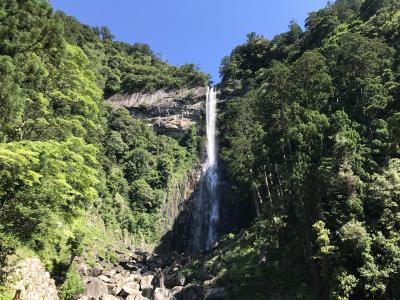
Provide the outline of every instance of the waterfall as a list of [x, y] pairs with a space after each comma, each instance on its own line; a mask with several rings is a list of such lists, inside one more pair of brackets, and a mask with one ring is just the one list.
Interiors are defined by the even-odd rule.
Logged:
[[196, 204], [194, 212], [194, 222], [192, 225], [192, 249], [196, 251], [203, 250], [208, 250], [218, 238], [219, 212], [218, 185], [218, 172], [217, 153], [216, 130], [217, 102], [217, 97], [215, 88], [213, 87], [208, 89], [206, 101], [206, 115], [207, 157], [203, 166], [203, 176], [196, 199]]
[[217, 227], [219, 219], [219, 204], [217, 192], [218, 176], [217, 170], [216, 147], [216, 108], [217, 100], [215, 88], [209, 89], [207, 96], [206, 121], [207, 126], [206, 130], [207, 134], [207, 159], [204, 172], [205, 172], [206, 187], [208, 191], [209, 199], [209, 216], [208, 233], [206, 247], [208, 250], [215, 241], [217, 237]]

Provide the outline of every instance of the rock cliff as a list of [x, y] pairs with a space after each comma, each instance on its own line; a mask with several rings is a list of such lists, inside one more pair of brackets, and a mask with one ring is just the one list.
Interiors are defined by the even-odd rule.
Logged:
[[203, 124], [202, 120], [205, 109], [205, 104], [208, 87], [196, 87], [198, 88], [184, 89], [173, 91], [159, 91], [152, 93], [116, 94], [108, 99], [113, 105], [127, 108], [133, 116], [145, 121], [154, 128], [157, 132], [179, 138], [184, 136], [185, 132], [193, 125], [196, 125], [200, 133], [203, 129]]
[[33, 300], [37, 299], [52, 300], [59, 300], [58, 294], [54, 280], [50, 278], [50, 274], [45, 269], [41, 261], [37, 257], [32, 257], [20, 261], [8, 270], [8, 287], [10, 288], [15, 299], [20, 299]]

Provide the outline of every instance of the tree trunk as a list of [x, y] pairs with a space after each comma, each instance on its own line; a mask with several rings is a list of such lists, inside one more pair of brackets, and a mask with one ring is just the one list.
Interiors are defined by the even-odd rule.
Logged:
[[268, 178], [266, 171], [266, 168], [264, 164], [263, 168], [264, 174], [265, 185], [266, 187], [266, 191], [271, 207], [273, 207], [272, 197], [271, 194], [269, 185]]
[[256, 188], [253, 187], [252, 190], [253, 197], [251, 198], [253, 198], [253, 202], [255, 211], [256, 218], [260, 217], [260, 211], [259, 204], [257, 200], [256, 192]]

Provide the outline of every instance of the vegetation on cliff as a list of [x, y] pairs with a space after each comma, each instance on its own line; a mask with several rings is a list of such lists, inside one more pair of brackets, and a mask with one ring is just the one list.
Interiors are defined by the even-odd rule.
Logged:
[[228, 100], [220, 120], [221, 154], [242, 201], [251, 201], [259, 221], [251, 228], [237, 237], [223, 243], [215, 253], [217, 257], [212, 262], [223, 280], [229, 285], [236, 299], [394, 299], [400, 296], [399, 276], [400, 272], [399, 197], [400, 154], [399, 150], [400, 50], [400, 2], [387, 0], [339, 0], [308, 16], [304, 32], [296, 23], [291, 23], [288, 31], [277, 36], [271, 41], [255, 34], [250, 34], [246, 43], [235, 48], [229, 57], [224, 58], [221, 68], [223, 97]]
[[61, 13], [54, 13], [46, 0], [7, 0], [0, 3], [0, 233], [0, 268], [4, 265], [6, 256], [15, 252], [20, 255], [34, 252], [40, 256], [56, 279], [62, 280], [74, 256], [89, 252], [96, 247], [96, 253], [111, 260], [116, 241], [131, 238], [136, 243], [156, 243], [161, 233], [161, 209], [172, 178], [177, 174], [186, 173], [196, 158], [199, 139], [192, 131], [181, 141], [158, 135], [144, 123], [133, 119], [125, 109], [118, 109], [106, 104], [103, 97], [122, 91], [145, 91], [207, 85], [209, 76], [199, 72], [193, 64], [175, 68], [160, 59], [145, 45], [131, 45], [114, 41], [106, 28], [90, 28]]

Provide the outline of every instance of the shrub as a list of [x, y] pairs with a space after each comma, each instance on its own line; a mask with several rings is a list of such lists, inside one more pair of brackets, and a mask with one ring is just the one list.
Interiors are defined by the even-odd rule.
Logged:
[[72, 300], [76, 298], [76, 296], [85, 292], [85, 288], [79, 274], [76, 269], [76, 268], [75, 264], [71, 265], [67, 273], [66, 280], [62, 285], [60, 289], [59, 295], [61, 300]]

